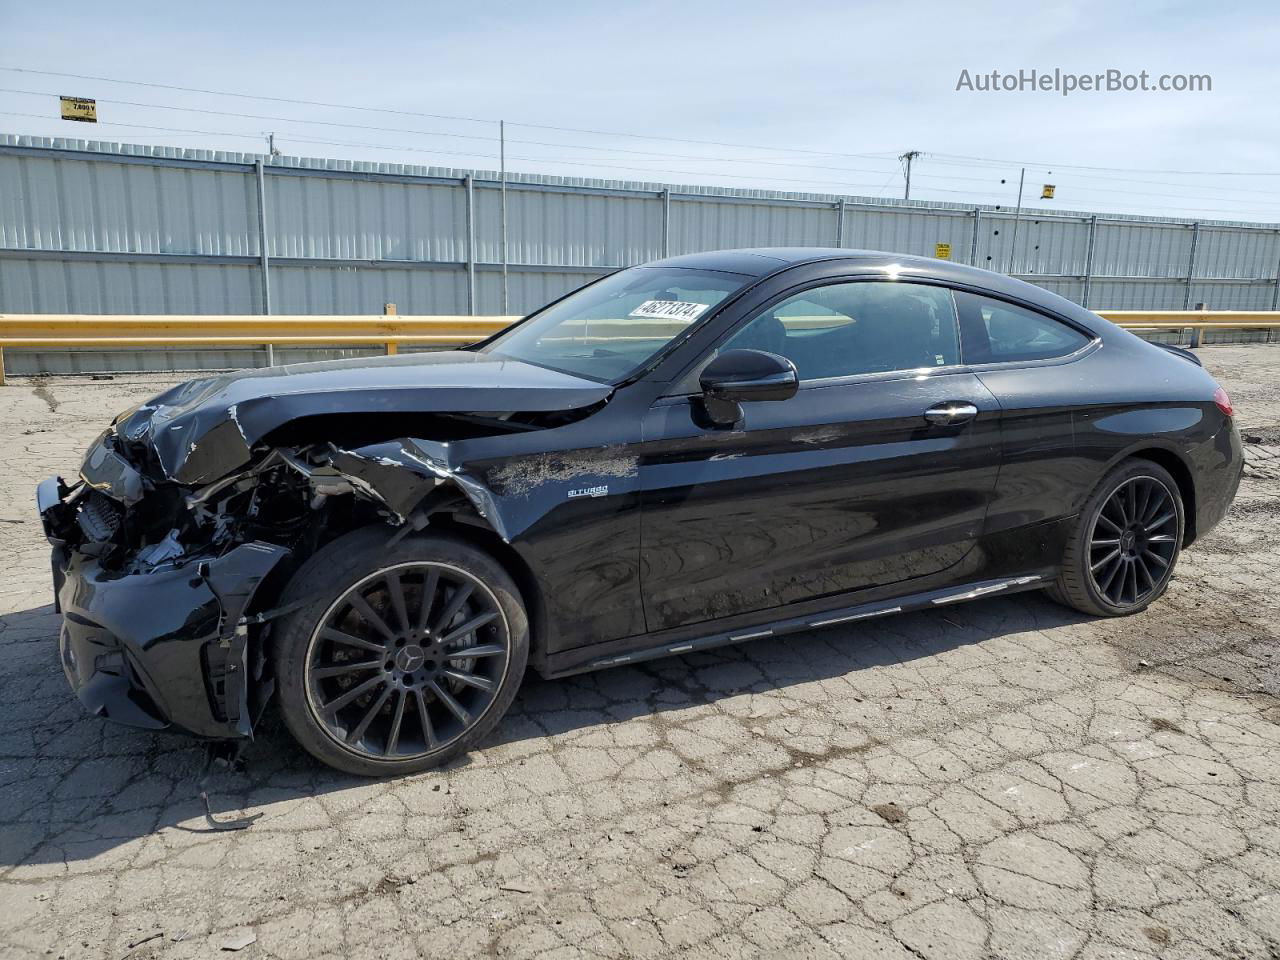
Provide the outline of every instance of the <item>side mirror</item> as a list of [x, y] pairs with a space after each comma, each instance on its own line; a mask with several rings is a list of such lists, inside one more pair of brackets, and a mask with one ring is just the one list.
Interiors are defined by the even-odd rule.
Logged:
[[797, 393], [799, 380], [796, 367], [789, 359], [767, 352], [748, 349], [733, 349], [720, 354], [703, 369], [699, 379], [706, 411], [711, 420], [718, 425], [731, 425], [743, 418], [739, 402], [777, 401], [789, 399]]

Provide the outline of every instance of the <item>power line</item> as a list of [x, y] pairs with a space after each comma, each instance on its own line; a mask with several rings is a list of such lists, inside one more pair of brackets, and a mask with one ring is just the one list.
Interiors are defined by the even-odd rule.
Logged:
[[[17, 67], [0, 67], [11, 72], [103, 82], [217, 96], [404, 116], [490, 124], [498, 122], [490, 119], [460, 115], [448, 115], [257, 94], [249, 94], [204, 88]], [[1042, 170], [1079, 170], [1100, 173], [1149, 173], [1182, 176], [1280, 176], [1270, 171], [1215, 171], [1169, 170], [1058, 163], [1043, 163], [950, 154], [930, 154], [939, 164], [984, 167], [991, 165], [1023, 165]], [[893, 153], [848, 153], [673, 137], [540, 124], [510, 122], [511, 126], [604, 136], [715, 146], [817, 156], [887, 160], [895, 157]], [[527, 140], [518, 142], [531, 145], [655, 157], [655, 162], [671, 159], [784, 167], [796, 169], [836, 170], [880, 173], [869, 168], [832, 166], [750, 158], [688, 156], [592, 145]], [[188, 108], [157, 104], [106, 100], [146, 108], [180, 110], [217, 115], [242, 116], [276, 121], [454, 138], [487, 141], [489, 137], [440, 131], [412, 131], [330, 121], [238, 114], [204, 108]], [[512, 157], [530, 162], [554, 162], [605, 166], [642, 172], [705, 176], [705, 172], [664, 170], [538, 157]], [[869, 186], [814, 178], [776, 178], [754, 177], [779, 182], [810, 182], [861, 188]], [[383, 150], [415, 148], [307, 139], [295, 136], [301, 142], [330, 144], [340, 146], [362, 146]], [[956, 180], [984, 183], [984, 179], [912, 173], [916, 177], [945, 181]], [[932, 192], [978, 196], [988, 196], [988, 191], [933, 188]], [[1248, 201], [1179, 193], [1177, 197], [1212, 200], [1227, 203], [1243, 203]], [[1179, 187], [1184, 185], [1137, 179], [1129, 181], [1153, 185]], [[1263, 192], [1217, 184], [1217, 190], [1237, 190], [1257, 195]], [[229, 131], [215, 132], [187, 131], [196, 134], [242, 137]], [[178, 128], [162, 128], [131, 125], [140, 129], [164, 129], [178, 133]], [[1136, 195], [1129, 191], [1107, 191], [1102, 188], [1090, 188], [1098, 192], [1120, 192]], [[53, 95], [15, 90], [11, 92], [35, 95]], [[488, 156], [483, 154], [451, 152], [455, 155]], [[733, 178], [749, 179], [731, 174], [716, 174]], [[1123, 180], [1116, 176], [1096, 179]], [[1184, 206], [1184, 210], [1208, 210]], [[1159, 198], [1162, 194], [1141, 194]]]
[[[879, 173], [884, 171], [861, 167], [850, 167], [738, 157], [708, 157], [581, 144], [532, 140], [512, 140], [527, 145], [652, 157], [656, 163], [676, 159], [698, 162], [729, 163], [780, 167], [799, 170], [826, 170]], [[406, 130], [402, 128], [255, 114], [104, 98], [104, 102], [149, 109], [175, 110], [202, 114], [425, 136], [435, 136], [492, 143], [493, 137], [432, 130]], [[214, 95], [451, 120], [462, 120], [490, 123], [479, 118], [432, 114], [277, 97], [244, 94], [138, 81], [8, 67], [0, 68], [16, 72], [69, 77]], [[1280, 196], [1280, 193], [1216, 184], [1217, 190], [1247, 192], [1251, 196], [1247, 199], [1182, 193], [1185, 184], [1076, 173], [1079, 178], [1175, 187], [1180, 191], [1174, 195], [1086, 186], [1072, 190], [1079, 193], [1114, 193], [1163, 199], [1169, 196], [1194, 200], [1205, 200], [1228, 204], [1246, 204], [1252, 209], [1270, 209], [1252, 198], [1259, 195]], [[542, 125], [513, 123], [514, 126], [646, 139], [835, 156], [880, 158], [870, 154], [849, 154], [693, 140]], [[289, 133], [298, 142], [493, 159], [493, 155], [479, 152], [430, 150], [410, 146], [308, 138]], [[662, 169], [551, 157], [517, 156], [511, 158], [534, 163], [556, 163], [627, 170], [649, 174], [666, 173], [697, 177], [708, 176], [706, 171]], [[814, 177], [768, 177], [717, 172], [713, 176], [787, 183], [808, 183], [859, 189], [873, 188], [872, 184], [827, 180]], [[118, 126], [186, 135], [225, 136], [256, 140], [261, 134], [243, 134], [230, 131], [210, 131], [137, 124], [103, 122], [103, 126]], [[931, 154], [940, 165], [985, 168], [1014, 162], [990, 158], [945, 154]], [[1087, 170], [1096, 172], [1142, 172], [1140, 168], [1103, 167], [1068, 164], [1045, 164], [1041, 169]], [[1277, 174], [1263, 173], [1192, 171], [1151, 171], [1170, 175], [1191, 176], [1251, 175], [1270, 176]], [[914, 173], [916, 177], [946, 182], [957, 181], [988, 183], [987, 178]], [[933, 188], [930, 192], [972, 196], [990, 197], [997, 192], [994, 186], [987, 190], [972, 190]], [[34, 96], [54, 96], [49, 92], [0, 88], [0, 92]], [[1166, 210], [1178, 209], [1196, 212], [1214, 212], [1211, 208], [1163, 206]], [[42, 115], [13, 112], [6, 115], [46, 119]], [[897, 158], [909, 160], [920, 155], [919, 151], [911, 151]], [[875, 189], [881, 194], [885, 184]]]
[[564, 132], [573, 132], [601, 136], [609, 136], [682, 143], [729, 147], [739, 149], [749, 149], [772, 150], [778, 152], [810, 155], [859, 159], [892, 159], [896, 154], [892, 151], [883, 151], [871, 153], [857, 153], [822, 151], [803, 148], [758, 145], [671, 137], [615, 131], [605, 131], [570, 127], [512, 122], [510, 125]]
[[[481, 118], [457, 115], [444, 115], [377, 107], [215, 90], [177, 85], [14, 67], [0, 66], [0, 70], [37, 75], [113, 83], [201, 94], [340, 109], [476, 123], [497, 124], [498, 118]], [[620, 131], [605, 131], [571, 127], [506, 121], [512, 126], [596, 135], [747, 149], [771, 150], [777, 152], [860, 159], [891, 159], [896, 152], [862, 153], [833, 152], [772, 145], [748, 144], [672, 137], [650, 134], [638, 134]]]
[[[271, 115], [249, 114], [237, 111], [228, 111], [105, 98], [98, 98], [98, 102], [143, 108], [239, 118], [325, 126], [371, 131], [462, 139], [492, 143], [495, 137], [476, 134], [462, 134], [448, 131], [420, 130]], [[880, 173], [884, 171], [870, 168], [825, 165], [752, 158], [710, 157], [590, 145], [507, 138], [507, 142], [529, 145], [653, 157], [657, 160], [679, 159], [707, 162], [761, 165], [791, 168]], [[0, 93], [45, 97], [56, 95], [43, 91], [22, 90], [14, 88], [0, 88]]]
[[492, 124], [498, 120], [455, 115], [446, 115], [382, 108], [349, 105], [267, 95], [254, 95], [160, 83], [120, 79], [108, 77], [49, 71], [16, 67], [0, 66], [0, 70], [29, 74], [99, 82], [105, 82], [216, 96], [225, 96], [299, 105], [308, 105], [339, 109], [349, 109], [426, 118]]
[[[447, 156], [458, 156], [492, 160], [498, 159], [497, 155], [478, 152], [439, 150], [402, 144], [380, 144], [358, 141], [335, 140], [293, 136], [294, 140], [302, 143]], [[647, 173], [662, 173], [696, 177], [708, 176], [707, 172], [673, 169], [653, 169], [596, 161], [575, 160], [564, 158], [507, 155], [508, 158], [530, 162], [605, 168]], [[786, 178], [716, 172], [716, 177], [770, 182], [820, 184], [851, 189], [883, 191], [885, 184], [855, 183], [814, 178]], [[223, 136], [260, 141], [261, 133], [244, 133], [113, 122], [99, 122], [99, 126], [114, 126], [184, 135]], [[931, 192], [984, 198], [991, 205], [998, 199], [994, 190], [965, 190], [934, 188]], [[1198, 213], [1223, 213], [1221, 208], [1163, 206], [1163, 210]], [[49, 120], [43, 115], [0, 110], [0, 115]], [[1268, 210], [1280, 208], [1258, 204], [1253, 209]]]
[[[109, 98], [98, 98], [100, 102], [149, 109], [155, 109], [220, 116], [352, 129], [492, 142], [493, 136], [434, 130], [417, 130], [335, 121], [266, 115]], [[529, 145], [653, 157], [657, 160], [679, 159], [706, 162], [775, 166], [783, 168], [882, 173], [871, 168], [838, 166], [743, 157], [710, 157], [652, 151], [632, 150], [620, 147], [515, 139], [507, 142]], [[953, 159], [956, 155], [930, 155], [940, 165], [987, 168], [989, 164], [1002, 162], [983, 158]], [[912, 171], [911, 178], [946, 181], [989, 182], [988, 178], [931, 174]], [[1076, 174], [1082, 178], [1184, 188], [1185, 184], [1117, 177], [1090, 177], [1086, 174]], [[57, 96], [49, 92], [0, 87], [0, 93], [34, 96]], [[1258, 191], [1251, 188], [1215, 185], [1216, 189], [1280, 196], [1280, 192]], [[910, 151], [897, 157], [909, 168], [912, 160], [921, 157], [921, 151]], [[1188, 199], [1231, 200], [1227, 198], [1180, 194]], [[1058, 164], [1057, 169], [1078, 169], [1069, 164]], [[1132, 193], [1126, 190], [1113, 191], [1093, 187], [1095, 191]], [[1160, 197], [1164, 194], [1132, 194]], [[1047, 166], [1038, 169], [1050, 171], [1053, 167]], [[1077, 168], [1082, 169], [1107, 169], [1103, 168]]]
[[1280, 176], [1280, 172], [1264, 171], [1199, 171], [1083, 165], [1063, 163], [1051, 163], [945, 154], [933, 154], [937, 157], [1006, 165], [1025, 166], [1037, 169], [1071, 169], [1136, 173], [1152, 173], [1162, 175], [1208, 176]]
[[[492, 136], [441, 131], [427, 131], [407, 130], [402, 127], [387, 127], [272, 115], [248, 114], [238, 111], [228, 111], [190, 106], [150, 103], [99, 97], [96, 102], [153, 109], [159, 109], [201, 114], [241, 118], [293, 122], [367, 130], [403, 133], [419, 133], [425, 135], [488, 141], [495, 140]], [[11, 88], [0, 88], [0, 93], [5, 93], [34, 96], [57, 96], [51, 92]]]
[[[499, 159], [498, 155], [467, 151], [449, 151], [402, 144], [379, 144], [357, 141], [334, 140], [292, 136], [293, 140], [304, 143], [429, 154], [434, 155], [475, 157], [485, 159]], [[692, 171], [667, 168], [661, 169], [640, 168], [596, 161], [574, 160], [565, 158], [520, 156], [508, 154], [508, 158], [530, 162], [562, 164], [619, 169], [648, 173], [665, 173], [700, 177], [709, 175], [704, 171]], [[137, 124], [111, 121], [107, 122], [100, 121], [98, 126], [113, 126], [154, 131], [213, 136], [228, 136], [245, 139], [262, 140], [260, 132], [251, 134], [226, 131], [216, 131]], [[713, 176], [757, 181], [761, 180], [794, 183], [823, 183], [855, 188], [868, 188], [874, 184], [825, 181], [815, 178], [800, 178], [764, 177], [751, 174], [717, 173]], [[0, 115], [39, 119], [49, 119], [41, 115], [0, 110]]]
[[[1170, 186], [1180, 190], [1189, 187], [1205, 186], [1202, 184], [1155, 180], [1140, 178], [1073, 172], [1071, 176], [1084, 180], [1097, 180], [1110, 183], [1132, 183], [1155, 186]], [[931, 161], [937, 165], [975, 169], [994, 169], [993, 167], [980, 163], [942, 158], [931, 154]], [[1256, 190], [1252, 187], [1215, 183], [1211, 186], [1216, 190], [1280, 196], [1280, 192]], [[950, 175], [915, 174], [917, 178], [984, 180], [988, 178], [961, 177]], [[1038, 167], [1029, 164], [1028, 168], [1052, 175], [1054, 170], [1063, 170], [1063, 165]]]
[[[1162, 198], [1210, 200], [1238, 204], [1256, 204], [1255, 196], [1280, 196], [1279, 191], [1264, 191], [1246, 187], [1235, 187], [1213, 184], [1212, 188], [1219, 191], [1230, 191], [1247, 193], [1247, 197], [1225, 197], [1184, 192], [1188, 188], [1206, 187], [1210, 185], [1189, 183], [1182, 184], [1126, 178], [1101, 178], [1072, 173], [1070, 177], [1084, 179], [1100, 179], [1104, 182], [1126, 182], [1146, 185], [1174, 187], [1177, 192], [1164, 191], [1158, 192], [1138, 191], [1128, 187], [1111, 188], [1089, 185], [1078, 186], [1071, 182], [1070, 192], [1087, 194], [1100, 193]], [[954, 179], [975, 180], [989, 182], [986, 178], [959, 177], [936, 175], [916, 174], [917, 178], [925, 177], [950, 181]], [[1053, 170], [1045, 170], [1049, 175], [1053, 175]], [[1065, 181], [1059, 180], [1059, 186]]]
[[[262, 135], [257, 133], [251, 134], [226, 131], [211, 131], [188, 128], [179, 128], [112, 122], [97, 121], [95, 125], [100, 127], [105, 126], [118, 126], [164, 132], [212, 136], [228, 136], [247, 139], [262, 140]], [[45, 120], [51, 119], [44, 115], [10, 111], [0, 111], [0, 115]]]

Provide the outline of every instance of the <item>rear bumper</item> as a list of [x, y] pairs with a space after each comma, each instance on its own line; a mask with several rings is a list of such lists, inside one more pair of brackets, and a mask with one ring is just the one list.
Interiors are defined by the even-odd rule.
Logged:
[[1229, 419], [1213, 438], [1212, 442], [1202, 445], [1195, 458], [1196, 473], [1195, 480], [1196, 495], [1195, 540], [1204, 537], [1225, 517], [1237, 493], [1243, 475], [1244, 461], [1243, 447], [1237, 426]]
[[269, 691], [263, 678], [261, 651], [253, 647], [244, 615], [261, 583], [290, 552], [283, 546], [257, 542], [243, 544], [219, 556], [192, 557], [131, 573], [104, 567], [99, 559], [66, 544], [66, 485], [45, 482], [36, 496], [53, 550], [52, 565], [57, 604], [64, 617], [59, 642], [60, 661], [71, 688], [89, 712], [132, 726], [155, 730], [171, 728], [203, 737], [251, 736], [253, 723]]

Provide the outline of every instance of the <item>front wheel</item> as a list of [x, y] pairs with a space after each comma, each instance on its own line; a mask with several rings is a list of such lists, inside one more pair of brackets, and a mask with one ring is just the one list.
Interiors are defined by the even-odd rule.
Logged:
[[283, 618], [274, 633], [273, 655], [282, 712], [290, 732], [302, 747], [325, 764], [346, 772], [370, 776], [405, 775], [434, 767], [474, 747], [494, 728], [512, 702], [528, 661], [528, 621], [516, 584], [494, 559], [464, 541], [442, 536], [409, 537], [387, 549], [387, 531], [369, 528], [343, 536], [319, 551], [297, 572], [282, 598], [282, 605], [311, 597], [304, 607]]
[[1184, 509], [1178, 486], [1167, 471], [1154, 462], [1136, 458], [1121, 463], [1106, 476], [1086, 502], [1072, 530], [1059, 576], [1049, 592], [1056, 600], [1082, 612], [1097, 616], [1120, 616], [1142, 611], [1166, 590], [1181, 549], [1185, 525]]

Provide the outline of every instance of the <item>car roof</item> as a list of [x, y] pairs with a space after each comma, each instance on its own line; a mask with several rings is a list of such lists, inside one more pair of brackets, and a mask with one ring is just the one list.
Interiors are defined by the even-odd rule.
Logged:
[[873, 254], [867, 251], [814, 247], [761, 247], [709, 251], [675, 256], [645, 264], [649, 266], [663, 266], [728, 271], [757, 276], [764, 276], [789, 266], [829, 259], [851, 259]]
[[712, 251], [682, 255], [651, 262], [644, 266], [664, 266], [733, 272], [758, 277], [763, 277], [802, 265], [822, 262], [846, 261], [854, 271], [873, 273], [890, 270], [895, 274], [920, 276], [988, 291], [1039, 305], [1053, 312], [1072, 317], [1096, 331], [1099, 318], [1074, 302], [1044, 288], [1000, 273], [938, 259], [889, 252], [831, 247], [767, 247]]
[[646, 266], [666, 266], [738, 272], [755, 276], [764, 276], [792, 266], [831, 260], [861, 261], [870, 266], [897, 264], [925, 271], [937, 270], [940, 274], [969, 273], [982, 285], [989, 285], [992, 278], [1009, 279], [1001, 274], [936, 259], [882, 251], [828, 247], [762, 247], [719, 250], [687, 254], [649, 262]]

